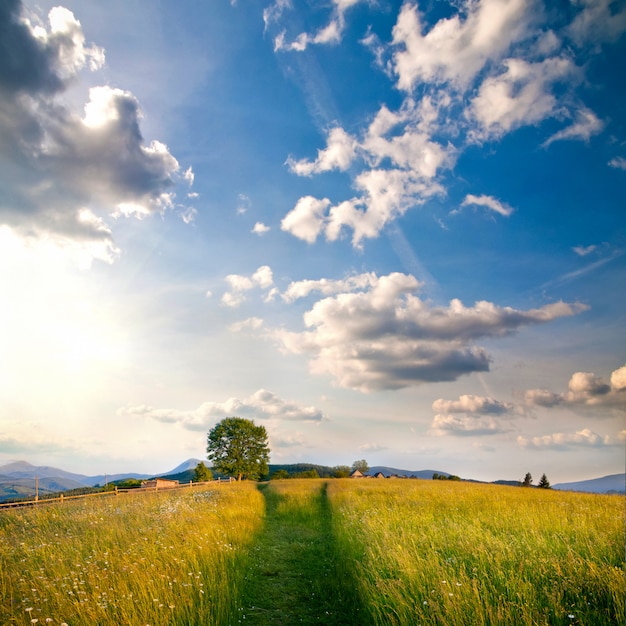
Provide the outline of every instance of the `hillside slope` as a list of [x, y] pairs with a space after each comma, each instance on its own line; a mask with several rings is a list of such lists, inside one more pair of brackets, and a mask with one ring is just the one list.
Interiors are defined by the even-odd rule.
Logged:
[[561, 483], [553, 485], [553, 489], [585, 492], [592, 493], [607, 493], [609, 492], [626, 493], [626, 474], [621, 474], [615, 474], [593, 479], [581, 481], [565, 483]]

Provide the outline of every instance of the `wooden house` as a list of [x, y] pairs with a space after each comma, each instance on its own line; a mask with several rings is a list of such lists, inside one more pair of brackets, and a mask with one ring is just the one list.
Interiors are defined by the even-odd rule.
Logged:
[[149, 489], [158, 490], [165, 489], [174, 488], [179, 486], [179, 481], [162, 478], [156, 478], [154, 479], [142, 481], [141, 488], [145, 489]]

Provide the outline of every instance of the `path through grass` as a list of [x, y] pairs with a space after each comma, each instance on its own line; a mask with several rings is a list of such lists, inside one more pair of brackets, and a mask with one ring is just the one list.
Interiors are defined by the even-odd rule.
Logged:
[[241, 610], [240, 623], [260, 625], [273, 624], [323, 624], [327, 626], [338, 625], [364, 624], [354, 590], [354, 585], [340, 577], [337, 570], [337, 554], [331, 528], [331, 512], [327, 495], [327, 482], [308, 480], [276, 481], [259, 487], [266, 500], [266, 515], [265, 526], [252, 549], [250, 566], [244, 591], [245, 604]]

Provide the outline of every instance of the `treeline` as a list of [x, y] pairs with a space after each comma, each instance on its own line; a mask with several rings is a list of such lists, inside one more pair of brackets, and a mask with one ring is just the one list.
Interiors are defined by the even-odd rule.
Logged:
[[432, 480], [445, 480], [456, 481], [460, 481], [461, 479], [459, 476], [455, 475], [449, 475], [439, 474], [435, 472], [434, 474], [433, 472]]

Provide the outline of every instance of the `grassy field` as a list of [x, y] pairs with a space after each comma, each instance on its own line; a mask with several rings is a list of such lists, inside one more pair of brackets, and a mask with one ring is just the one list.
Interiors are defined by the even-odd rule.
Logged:
[[435, 481], [361, 480], [329, 482], [329, 498], [334, 517], [334, 527], [346, 577], [350, 577], [373, 624], [450, 625], [476, 624], [505, 625], [584, 624], [590, 626], [624, 624], [624, 498], [618, 497]]
[[181, 490], [171, 493], [128, 494], [41, 506], [35, 509], [18, 509], [0, 512], [0, 624], [30, 624], [120, 626], [226, 624], [236, 621], [248, 550], [263, 521], [264, 501], [255, 484], [243, 483]]
[[341, 479], [272, 481], [268, 484], [243, 483], [161, 493], [124, 495], [0, 512], [0, 624], [195, 625], [281, 624], [372, 625], [536, 625], [551, 624], [610, 625], [624, 623], [624, 498], [442, 481]]

